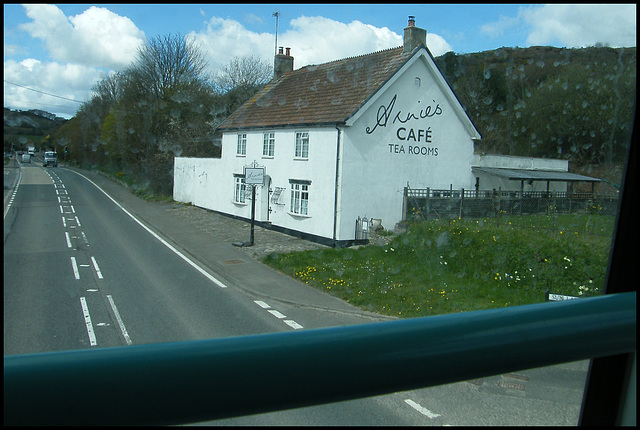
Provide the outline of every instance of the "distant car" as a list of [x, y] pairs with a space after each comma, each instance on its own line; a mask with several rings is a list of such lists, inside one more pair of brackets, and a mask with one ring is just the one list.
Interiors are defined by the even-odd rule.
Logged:
[[47, 151], [44, 153], [43, 166], [44, 167], [46, 166], [57, 167], [57, 157], [55, 152], [51, 151]]
[[22, 157], [22, 162], [25, 163], [31, 163], [31, 156], [28, 154], [23, 154]]

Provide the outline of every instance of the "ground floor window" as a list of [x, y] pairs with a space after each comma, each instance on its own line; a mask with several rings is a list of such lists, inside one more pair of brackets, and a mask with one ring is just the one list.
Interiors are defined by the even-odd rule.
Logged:
[[303, 215], [309, 215], [309, 192], [311, 181], [295, 180], [290, 180], [291, 193], [290, 210], [291, 213]]
[[235, 182], [234, 193], [234, 202], [239, 203], [245, 203], [245, 196], [246, 190], [245, 179], [244, 175], [234, 175]]

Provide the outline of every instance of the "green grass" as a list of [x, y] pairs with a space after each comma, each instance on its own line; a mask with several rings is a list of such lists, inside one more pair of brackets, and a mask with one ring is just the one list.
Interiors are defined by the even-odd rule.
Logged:
[[496, 226], [494, 221], [474, 220], [445, 220], [411, 224], [407, 232], [396, 236], [388, 246], [367, 246], [356, 249], [348, 248], [326, 249], [285, 254], [271, 254], [263, 259], [264, 263], [315, 288], [320, 289], [365, 310], [398, 317], [415, 317], [494, 308], [543, 302], [547, 288], [554, 293], [576, 296], [598, 295], [603, 292], [611, 238], [575, 233], [551, 232], [508, 226]]
[[[613, 231], [615, 224], [615, 215], [602, 214], [602, 209], [595, 206], [589, 209], [594, 213], [588, 214], [568, 214], [542, 215], [530, 216], [520, 215], [502, 216], [499, 223], [507, 226], [528, 227], [540, 230], [546, 230], [559, 233], [598, 235], [610, 237], [613, 235]], [[493, 219], [491, 222], [497, 222]]]
[[125, 185], [138, 197], [147, 201], [166, 202], [173, 202], [173, 196], [160, 194], [155, 193], [147, 187], [141, 185], [136, 182], [134, 177], [118, 170], [111, 169], [107, 167], [101, 166], [97, 170], [109, 177], [116, 180]]

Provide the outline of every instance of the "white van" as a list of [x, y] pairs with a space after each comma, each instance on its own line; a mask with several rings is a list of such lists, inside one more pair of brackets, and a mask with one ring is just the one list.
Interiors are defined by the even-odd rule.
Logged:
[[43, 163], [43, 167], [49, 166], [53, 167], [57, 167], [57, 157], [55, 152], [51, 151], [46, 151], [44, 154]]

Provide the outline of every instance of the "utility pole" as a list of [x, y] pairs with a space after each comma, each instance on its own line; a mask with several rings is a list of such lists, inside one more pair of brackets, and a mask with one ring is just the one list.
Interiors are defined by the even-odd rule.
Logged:
[[278, 21], [280, 14], [280, 12], [279, 11], [275, 11], [272, 15], [273, 16], [276, 18], [276, 24], [275, 41], [275, 45], [274, 56], [277, 55], [278, 41], [277, 43], [278, 31]]

